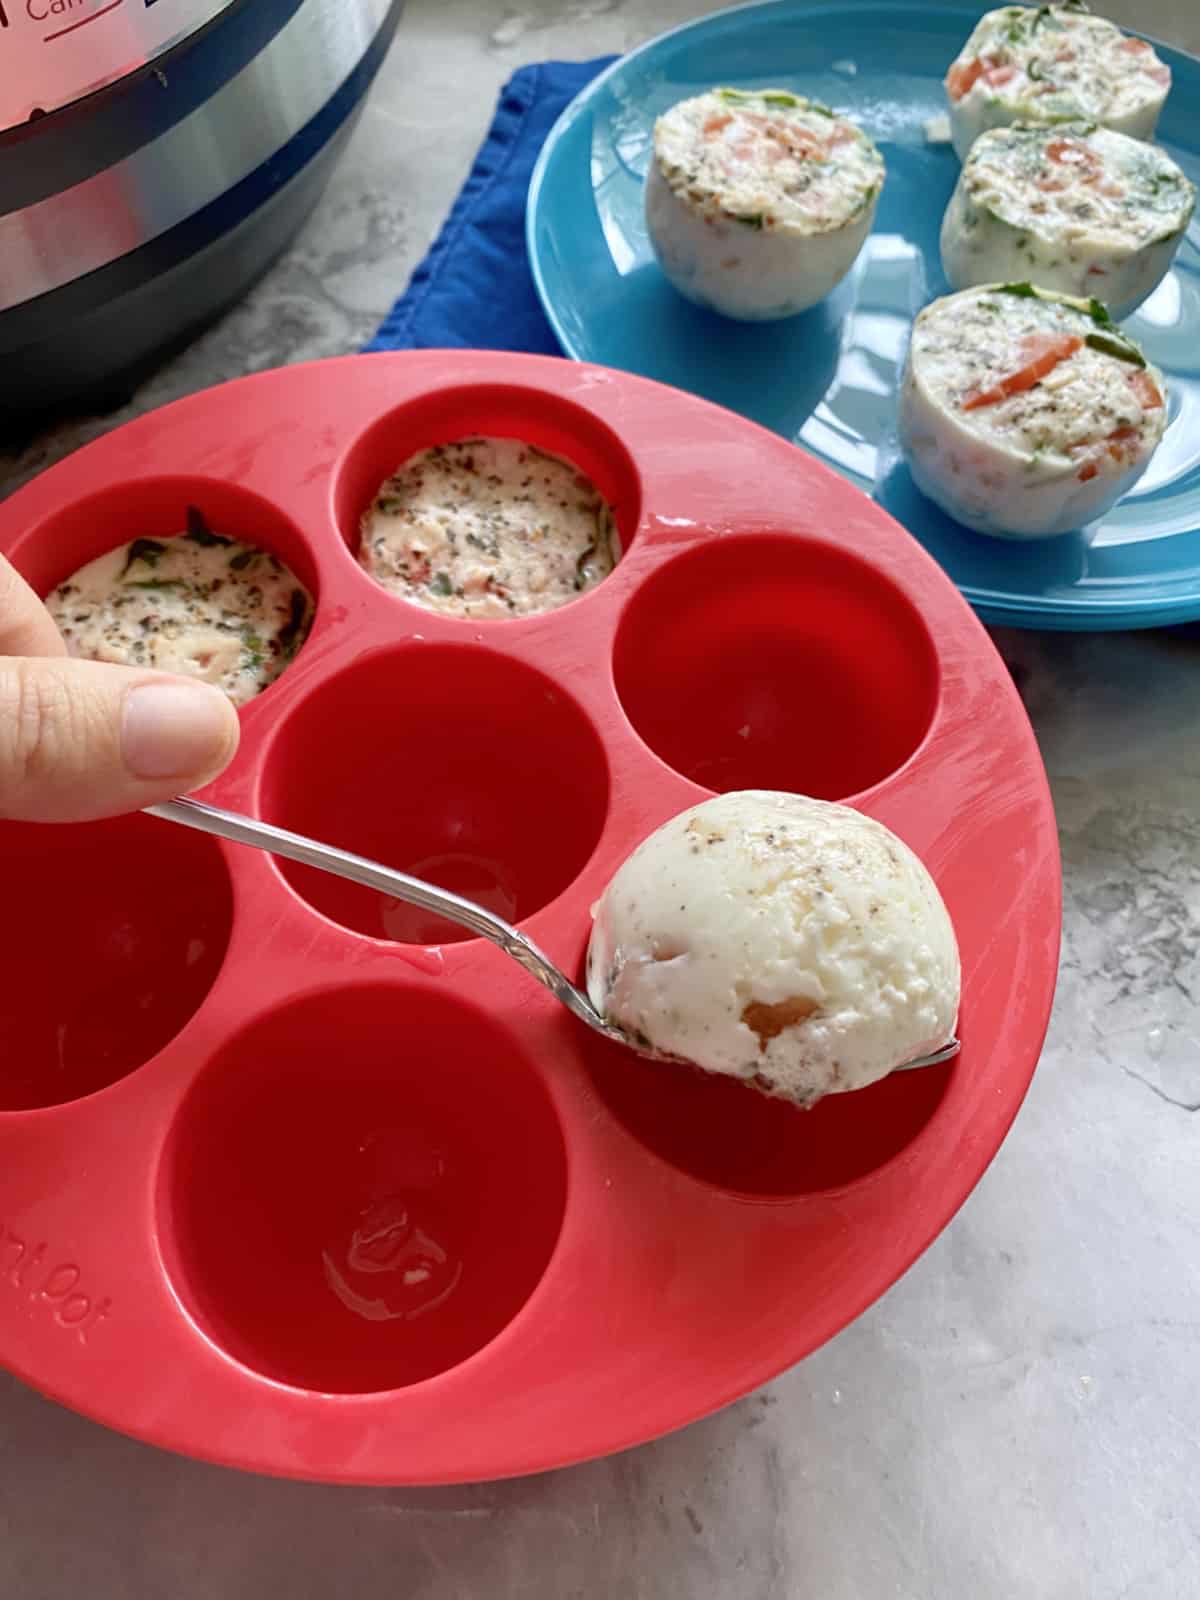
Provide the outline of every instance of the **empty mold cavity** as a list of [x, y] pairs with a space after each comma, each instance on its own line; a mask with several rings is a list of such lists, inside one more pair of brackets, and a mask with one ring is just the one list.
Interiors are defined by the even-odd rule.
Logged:
[[615, 644], [614, 673], [617, 690], [630, 721], [646, 744], [677, 773], [711, 790], [778, 789], [836, 801], [860, 793], [894, 773], [916, 751], [930, 724], [938, 694], [938, 665], [926, 628], [907, 599], [883, 576], [843, 550], [797, 537], [750, 536], [720, 538], [672, 561], [646, 582], [625, 609]]
[[[415, 644], [369, 657], [313, 692], [289, 717], [270, 753], [263, 785], [262, 814], [272, 821], [438, 884], [483, 904], [510, 921], [522, 921], [557, 897], [578, 875], [598, 842], [607, 810], [608, 776], [605, 754], [592, 726], [575, 702], [533, 668], [478, 647]], [[315, 870], [280, 860], [279, 868], [306, 902], [337, 923], [368, 936], [408, 943], [438, 944], [472, 937], [444, 919]]]
[[386, 415], [369, 428], [350, 451], [339, 474], [335, 491], [336, 517], [347, 545], [357, 556], [361, 535], [361, 521], [385, 480], [410, 458], [435, 446], [476, 438], [517, 440], [567, 460], [591, 481], [614, 513], [621, 553], [627, 552], [638, 528], [641, 498], [639, 475], [629, 453], [616, 434], [587, 410], [557, 396], [516, 385], [481, 385], [452, 388], [416, 398]]
[[702, 1182], [732, 1193], [782, 1199], [840, 1188], [865, 1179], [904, 1151], [931, 1121], [943, 1099], [955, 1064], [895, 1073], [868, 1088], [825, 1097], [807, 1112], [734, 1080], [681, 1064], [649, 1061], [591, 1034], [581, 1039], [595, 1087], [613, 1114], [638, 1141], [675, 1167]]
[[[188, 477], [163, 477], [114, 486], [84, 497], [62, 508], [20, 547], [18, 564], [26, 579], [45, 597], [93, 560], [135, 541], [147, 541], [140, 568], [138, 599], [145, 605], [153, 594], [144, 587], [155, 582], [156, 547], [190, 531], [194, 540], [225, 539], [255, 547], [278, 560], [315, 603], [318, 595], [317, 570], [304, 538], [294, 523], [268, 501], [246, 489], [222, 481]], [[234, 552], [231, 558], [242, 563], [230, 576], [240, 592], [228, 602], [236, 612], [254, 598], [246, 593], [255, 573], [243, 561], [244, 552]], [[224, 556], [220, 546], [211, 542], [196, 553], [206, 565], [204, 579], [221, 578]], [[293, 652], [286, 649], [289, 626], [294, 636], [304, 608], [282, 617], [284, 660]], [[280, 586], [279, 604], [286, 605], [295, 586], [270, 573], [270, 583]], [[247, 610], [249, 645], [267, 651], [252, 633], [254, 616]]]
[[245, 1366], [277, 1382], [327, 1393], [370, 1393], [417, 1383], [454, 1367], [492, 1340], [522, 1308], [545, 1273], [560, 1230], [566, 1202], [566, 1159], [561, 1127], [536, 1069], [511, 1038], [483, 1014], [450, 997], [401, 987], [367, 986], [316, 995], [272, 1013], [231, 1040], [203, 1072], [181, 1109], [163, 1158], [159, 1190], [160, 1234], [167, 1268], [194, 1319], [212, 1341]]
[[0, 824], [0, 875], [5, 883], [10, 913], [0, 934], [0, 1111], [30, 1109], [70, 1102], [112, 1084], [148, 1061], [182, 1029], [205, 999], [226, 954], [232, 923], [232, 893], [225, 861], [214, 840], [141, 816], [79, 825]]

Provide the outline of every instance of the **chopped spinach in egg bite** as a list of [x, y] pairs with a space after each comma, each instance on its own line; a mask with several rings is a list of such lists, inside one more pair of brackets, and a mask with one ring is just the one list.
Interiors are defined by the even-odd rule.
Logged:
[[359, 562], [380, 586], [415, 604], [445, 614], [482, 619], [518, 617], [555, 609], [593, 588], [612, 571], [620, 554], [615, 512], [590, 479], [571, 461], [518, 439], [475, 437], [432, 446], [409, 457], [384, 481], [362, 519]]
[[315, 606], [307, 590], [278, 558], [262, 549], [215, 532], [197, 509], [188, 508], [186, 532], [157, 538], [141, 537], [108, 552], [76, 571], [47, 597], [46, 605], [73, 656], [136, 666], [195, 677], [223, 689], [236, 705], [244, 704], [276, 680], [302, 647], [312, 623]]
[[781, 89], [750, 90], [719, 88], [676, 104], [655, 122], [654, 153], [645, 186], [645, 217], [650, 238], [663, 273], [684, 297], [735, 320], [764, 321], [792, 316], [822, 301], [850, 271], [871, 228], [885, 176], [883, 158], [866, 132], [820, 103]]
[[1145, 141], [1152, 139], [1171, 85], [1171, 73], [1146, 40], [1127, 36], [1111, 21], [1090, 14], [1082, 0], [1066, 0], [1063, 4], [1007, 5], [981, 17], [945, 78], [953, 145], [960, 159], [966, 159], [976, 139], [988, 128], [1018, 123], [1054, 123], [1085, 119]]
[[1166, 151], [1094, 124], [1077, 122], [1053, 126], [1019, 125], [987, 131], [973, 145], [945, 215], [941, 233], [941, 255], [947, 277], [954, 288], [1028, 278], [1042, 288], [1103, 301], [1114, 319], [1125, 319], [1153, 292], [1169, 270], [1195, 209], [1196, 189]]
[[1167, 422], [1167, 391], [1163, 374], [1149, 364], [1137, 344], [1115, 325], [1102, 304], [1047, 292], [1026, 282], [972, 288], [933, 302], [917, 317], [899, 393], [899, 434], [916, 486], [968, 529], [1003, 537], [1034, 538], [1074, 531], [1102, 516], [1139, 481], [1163, 437]]

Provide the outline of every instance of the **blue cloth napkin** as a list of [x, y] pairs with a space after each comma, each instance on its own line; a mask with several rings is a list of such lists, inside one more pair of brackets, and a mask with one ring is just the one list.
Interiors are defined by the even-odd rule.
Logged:
[[524, 230], [527, 190], [538, 154], [557, 118], [574, 97], [615, 58], [609, 57], [582, 63], [549, 62], [518, 69], [502, 91], [490, 129], [451, 212], [431, 250], [413, 274], [410, 284], [365, 350], [466, 347], [561, 354], [560, 347], [540, 307], [527, 258]]

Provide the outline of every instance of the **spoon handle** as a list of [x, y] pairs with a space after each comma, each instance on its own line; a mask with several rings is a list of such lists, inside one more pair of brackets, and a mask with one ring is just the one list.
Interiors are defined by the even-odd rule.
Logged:
[[[289, 831], [263, 821], [188, 798], [178, 798], [144, 808], [151, 815], [235, 842], [255, 847], [335, 875], [439, 915], [492, 942], [549, 990], [579, 1020], [610, 1039], [628, 1046], [633, 1042], [595, 1010], [587, 996], [526, 936], [494, 913], [456, 894], [344, 850]], [[942, 1049], [904, 1064], [894, 1070], [906, 1070], [944, 1063], [959, 1053], [959, 1040], [953, 1039]]]
[[320, 869], [443, 917], [495, 944], [554, 994], [577, 1018], [607, 1034], [611, 1031], [584, 997], [533, 942], [497, 915], [467, 899], [379, 863], [263, 821], [187, 798], [178, 798], [144, 808], [151, 815], [238, 843], [253, 846], [308, 866]]

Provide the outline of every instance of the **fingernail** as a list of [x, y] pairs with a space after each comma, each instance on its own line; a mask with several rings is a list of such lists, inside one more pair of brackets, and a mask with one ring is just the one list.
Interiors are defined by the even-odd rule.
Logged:
[[192, 777], [208, 773], [219, 767], [230, 743], [230, 706], [220, 691], [199, 683], [171, 682], [137, 685], [125, 696], [122, 729], [122, 755], [127, 767], [135, 777], [146, 780]]

